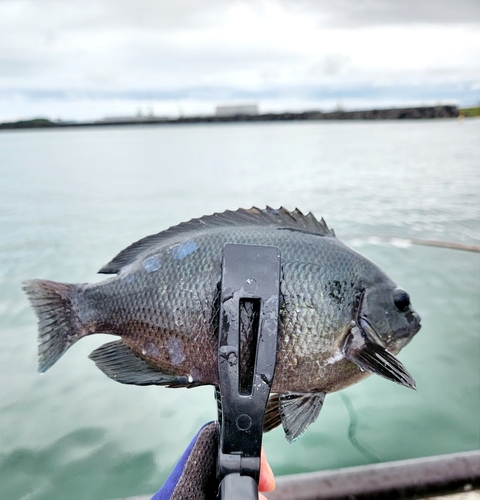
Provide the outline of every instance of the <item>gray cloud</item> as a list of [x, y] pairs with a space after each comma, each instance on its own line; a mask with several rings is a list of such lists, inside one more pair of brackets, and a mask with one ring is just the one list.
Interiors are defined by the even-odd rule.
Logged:
[[71, 0], [67, 2], [63, 0], [0, 0], [0, 7], [18, 13], [15, 19], [18, 28], [26, 27], [34, 23], [49, 36], [55, 36], [53, 31], [62, 30], [85, 30], [93, 31], [99, 28], [148, 29], [171, 31], [209, 27], [222, 22], [223, 15], [233, 6], [244, 6], [259, 13], [265, 12], [269, 6], [280, 6], [287, 11], [306, 13], [311, 16], [316, 16], [324, 27], [368, 27], [382, 25], [422, 23], [441, 24], [461, 23], [465, 24], [480, 23], [480, 2], [476, 0], [297, 0], [231, 0], [178, 0], [172, 1], [152, 0]]
[[[366, 27], [382, 25], [420, 23], [441, 24], [466, 23], [464, 24], [480, 23], [480, 2], [475, 0], [313, 0], [231, 0], [227, 3], [223, 0], [178, 0], [172, 2], [153, 0], [137, 0], [133, 2], [126, 0], [107, 0], [100, 2], [88, 1], [90, 5], [102, 5], [95, 17], [99, 23], [121, 26], [132, 26], [171, 29], [178, 26], [193, 27], [208, 25], [234, 4], [247, 6], [263, 13], [268, 5], [279, 5], [287, 10], [296, 11], [301, 10], [311, 15], [316, 14], [322, 19], [322, 24], [338, 27]], [[65, 3], [58, 0], [48, 0], [58, 5]]]
[[320, 24], [324, 26], [347, 28], [356, 28], [389, 25], [426, 23], [427, 24], [480, 24], [480, 2], [476, 0], [344, 0], [297, 0], [293, 2], [286, 0], [279, 0], [285, 8], [306, 12], [318, 16]]
[[317, 95], [311, 89], [358, 87], [372, 89], [400, 83], [410, 88], [423, 84], [445, 88], [458, 82], [472, 89], [480, 82], [480, 2], [476, 0], [254, 0], [134, 0], [0, 0], [0, 96], [21, 95], [30, 102], [47, 95], [49, 99], [75, 99], [75, 95], [119, 99], [148, 99], [148, 94], [164, 100], [189, 97], [212, 100], [248, 97], [259, 99]]
[[193, 0], [177, 0], [173, 2], [158, 0], [71, 0], [67, 2], [60, 0], [0, 0], [0, 7], [9, 10], [13, 15], [17, 14], [16, 21], [21, 25], [28, 25], [33, 22], [40, 23], [43, 29], [94, 30], [100, 28], [147, 29], [177, 30], [181, 28], [186, 29], [210, 25], [216, 16], [220, 16], [233, 4], [242, 2], [238, 1], [225, 2], [220, 0], [197, 1]]
[[324, 57], [322, 61], [311, 66], [308, 72], [308, 75], [313, 77], [318, 76], [336, 76], [341, 74], [349, 64], [351, 59], [348, 55], [340, 53], [334, 53]]

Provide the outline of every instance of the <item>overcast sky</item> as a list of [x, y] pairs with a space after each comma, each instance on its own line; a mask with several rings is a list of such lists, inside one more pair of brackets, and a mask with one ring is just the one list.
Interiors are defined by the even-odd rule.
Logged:
[[201, 114], [214, 112], [215, 104], [258, 103], [261, 111], [332, 109], [339, 105], [347, 109], [452, 102], [462, 105], [478, 104], [480, 100], [480, 0], [117, 0], [0, 0], [0, 121], [43, 116], [55, 119], [93, 119], [111, 116], [153, 112], [157, 115]]

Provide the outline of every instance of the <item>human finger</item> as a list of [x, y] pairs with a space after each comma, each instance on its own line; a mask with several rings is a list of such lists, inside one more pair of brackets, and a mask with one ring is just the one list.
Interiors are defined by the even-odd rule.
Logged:
[[275, 488], [275, 480], [274, 475], [270, 466], [267, 461], [265, 453], [262, 447], [261, 454], [260, 479], [259, 480], [259, 491], [266, 492], [273, 491]]

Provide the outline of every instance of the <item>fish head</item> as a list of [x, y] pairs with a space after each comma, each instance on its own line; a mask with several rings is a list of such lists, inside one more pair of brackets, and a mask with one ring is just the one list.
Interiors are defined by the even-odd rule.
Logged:
[[421, 319], [418, 313], [412, 307], [409, 294], [386, 276], [382, 276], [367, 285], [362, 292], [357, 313], [356, 322], [367, 339], [380, 345], [392, 352], [396, 353], [407, 344], [420, 329], [421, 325]]
[[407, 344], [420, 329], [420, 317], [412, 308], [408, 294], [384, 275], [378, 273], [375, 277], [369, 276], [369, 280], [359, 293], [355, 314], [343, 346], [343, 353], [345, 358], [355, 363], [362, 370], [374, 373], [389, 380], [413, 389], [417, 388], [415, 381], [403, 364], [394, 356]]

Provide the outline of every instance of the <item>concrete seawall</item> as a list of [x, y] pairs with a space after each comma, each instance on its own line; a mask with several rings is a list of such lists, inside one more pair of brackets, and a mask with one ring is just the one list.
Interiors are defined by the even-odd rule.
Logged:
[[423, 119], [455, 118], [459, 116], [459, 110], [456, 106], [442, 105], [443, 106], [380, 109], [352, 111], [335, 111], [326, 113], [319, 111], [309, 111], [298, 113], [276, 113], [254, 114], [250, 115], [242, 114], [227, 116], [192, 116], [173, 119], [150, 117], [115, 120], [113, 119], [90, 122], [55, 122], [45, 119], [38, 119], [4, 123], [0, 123], [0, 130], [61, 128], [144, 125], [157, 124], [177, 124], [257, 122], [306, 121], [333, 120], [376, 120]]

